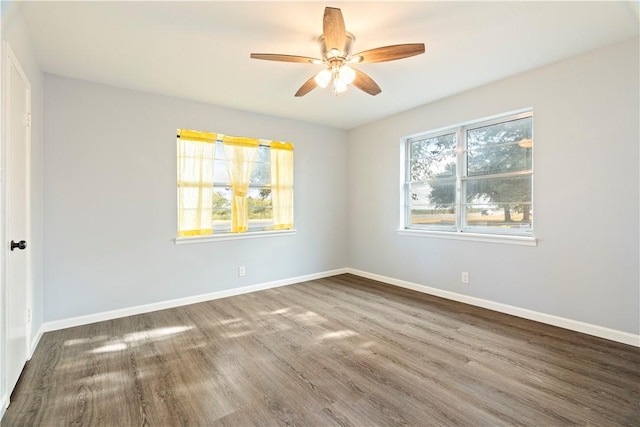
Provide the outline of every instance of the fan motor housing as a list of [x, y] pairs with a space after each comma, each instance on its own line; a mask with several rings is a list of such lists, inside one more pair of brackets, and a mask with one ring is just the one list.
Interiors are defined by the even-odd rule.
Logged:
[[[351, 33], [346, 31], [346, 34], [344, 46], [336, 46], [335, 48], [340, 51], [338, 58], [345, 60], [349, 60], [352, 52], [354, 41], [355, 43], [355, 36]], [[319, 44], [322, 58], [326, 62], [332, 58], [327, 58], [328, 49], [325, 40], [324, 35], [321, 35], [318, 39]]]

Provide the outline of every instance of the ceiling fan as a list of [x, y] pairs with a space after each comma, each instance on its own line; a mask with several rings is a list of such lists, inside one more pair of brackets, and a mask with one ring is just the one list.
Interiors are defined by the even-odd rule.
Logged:
[[321, 52], [321, 58], [315, 58], [293, 55], [261, 53], [251, 53], [250, 57], [254, 59], [301, 63], [323, 64], [327, 67], [304, 83], [295, 94], [297, 98], [305, 95], [318, 86], [325, 88], [333, 81], [332, 90], [337, 94], [345, 91], [348, 84], [352, 84], [359, 89], [371, 95], [378, 95], [382, 91], [374, 80], [361, 71], [351, 67], [350, 64], [385, 62], [414, 56], [425, 52], [425, 47], [423, 43], [415, 43], [386, 46], [368, 50], [355, 54], [351, 54], [355, 37], [350, 33], [346, 31], [342, 13], [339, 8], [325, 7], [323, 22], [323, 33], [318, 39]]

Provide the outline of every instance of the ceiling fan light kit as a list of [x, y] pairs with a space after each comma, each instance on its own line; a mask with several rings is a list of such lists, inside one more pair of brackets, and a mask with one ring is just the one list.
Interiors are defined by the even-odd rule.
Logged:
[[372, 49], [352, 55], [352, 49], [355, 42], [355, 36], [345, 30], [344, 20], [340, 9], [328, 7], [324, 10], [323, 27], [323, 34], [318, 38], [321, 54], [321, 59], [293, 55], [252, 53], [250, 57], [254, 59], [270, 60], [274, 61], [322, 64], [326, 67], [304, 83], [296, 93], [297, 98], [305, 95], [316, 87], [326, 88], [331, 82], [333, 91], [336, 95], [347, 90], [349, 84], [353, 84], [357, 88], [373, 96], [379, 94], [381, 90], [377, 83], [363, 72], [354, 68], [349, 64], [384, 62], [400, 59], [425, 53], [424, 43], [399, 44]]

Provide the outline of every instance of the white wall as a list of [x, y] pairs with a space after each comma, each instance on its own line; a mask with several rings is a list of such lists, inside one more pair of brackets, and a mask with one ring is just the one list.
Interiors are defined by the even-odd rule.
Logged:
[[[630, 40], [408, 111], [349, 131], [349, 267], [380, 275], [634, 334], [640, 333], [639, 236], [639, 48], [637, 40]], [[534, 108], [534, 224], [538, 247], [530, 247], [396, 235], [400, 222], [400, 139], [405, 136], [526, 107]], [[471, 284], [465, 286], [460, 283], [460, 271], [470, 271]]]
[[[33, 320], [31, 324], [31, 342], [35, 341], [35, 336], [43, 322], [43, 277], [42, 273], [43, 259], [43, 196], [42, 175], [43, 153], [43, 74], [34, 55], [27, 29], [16, 3], [3, 1], [1, 5], [2, 9], [2, 41], [8, 42], [30, 82], [32, 91], [31, 178], [31, 240], [28, 244], [28, 249], [31, 253], [32, 268], [31, 275]], [[5, 397], [4, 357], [4, 337], [0, 337], [0, 401]], [[0, 316], [1, 321], [4, 325], [4, 301], [3, 299]], [[4, 275], [4, 260], [0, 260], [1, 275]], [[0, 406], [0, 415], [4, 408]], [[4, 57], [2, 61], [3, 67], [5, 63]], [[0, 331], [5, 328], [1, 326]]]
[[[45, 322], [130, 307], [348, 267], [384, 276], [634, 334], [640, 333], [638, 143], [639, 133], [638, 43], [635, 39], [454, 96], [347, 132], [49, 75], [45, 76]], [[403, 236], [395, 234], [400, 221], [400, 139], [407, 135], [527, 107], [534, 107], [535, 157], [535, 232], [540, 244], [530, 247]], [[175, 130], [180, 127], [291, 141], [296, 144], [296, 236], [178, 246], [171, 242], [175, 234]], [[471, 285], [460, 285], [460, 271], [470, 271]], [[237, 278], [237, 265], [247, 265], [247, 277]]]
[[[45, 78], [45, 267], [45, 321], [51, 321], [136, 306], [327, 271], [346, 267], [347, 245], [346, 132], [162, 96], [148, 94], [50, 75]], [[294, 142], [295, 226], [298, 234], [288, 236], [182, 245], [175, 245], [176, 221], [176, 130], [184, 128]], [[246, 277], [237, 277], [238, 265], [246, 265]]]

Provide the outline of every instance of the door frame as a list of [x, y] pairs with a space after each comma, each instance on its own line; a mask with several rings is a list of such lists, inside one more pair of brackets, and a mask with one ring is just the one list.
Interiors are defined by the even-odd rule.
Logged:
[[[31, 116], [32, 98], [31, 85], [27, 76], [8, 42], [4, 41], [2, 55], [2, 136], [2, 141], [0, 149], [0, 178], [1, 182], [0, 189], [0, 238], [2, 242], [0, 246], [0, 267], [3, 271], [0, 275], [2, 304], [2, 359], [4, 378], [1, 378], [3, 390], [6, 394], [6, 404], [8, 407], [10, 395], [13, 390], [9, 389], [7, 371], [8, 327], [7, 292], [8, 249], [7, 198], [7, 170], [10, 163], [8, 146], [10, 133], [10, 122], [9, 118], [11, 102], [9, 92], [11, 66], [15, 67], [20, 77], [25, 83], [27, 94], [26, 104], [27, 112]], [[25, 198], [26, 232], [25, 240], [31, 245], [31, 142], [31, 125], [26, 128], [25, 154], [26, 158], [25, 173]], [[26, 299], [25, 316], [29, 313], [26, 325], [26, 350], [27, 360], [31, 359], [32, 329], [33, 322], [32, 291], [32, 251], [28, 250], [26, 254]]]

